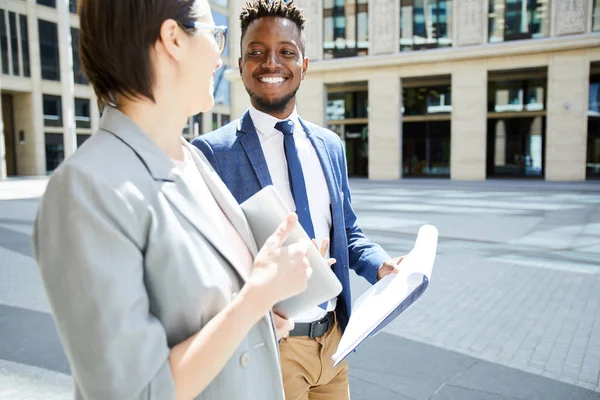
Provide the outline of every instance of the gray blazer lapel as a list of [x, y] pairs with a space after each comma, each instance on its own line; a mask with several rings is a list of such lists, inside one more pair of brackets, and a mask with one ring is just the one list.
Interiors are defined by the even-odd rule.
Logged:
[[184, 145], [190, 152], [200, 172], [213, 196], [225, 214], [236, 229], [248, 247], [254, 257], [258, 253], [257, 246], [246, 219], [242, 211], [234, 197], [215, 171], [209, 167], [209, 162], [199, 150], [182, 139]]
[[272, 182], [266, 161], [259, 138], [251, 118], [249, 112], [246, 112], [239, 121], [238, 131], [242, 133], [239, 140], [249, 160], [262, 188], [273, 184]]

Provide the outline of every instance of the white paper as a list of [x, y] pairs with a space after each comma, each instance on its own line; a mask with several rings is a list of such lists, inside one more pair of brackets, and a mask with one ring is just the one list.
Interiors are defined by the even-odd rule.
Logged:
[[430, 281], [437, 248], [438, 231], [433, 225], [424, 225], [419, 230], [414, 247], [398, 266], [399, 273], [387, 275], [370, 288], [356, 300], [350, 320], [336, 352], [332, 357], [335, 367], [364, 340], [408, 297], [423, 283], [425, 276]]

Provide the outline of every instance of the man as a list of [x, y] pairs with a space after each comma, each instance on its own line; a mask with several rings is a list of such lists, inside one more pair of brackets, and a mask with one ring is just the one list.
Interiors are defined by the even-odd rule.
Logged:
[[[331, 357], [336, 350], [349, 318], [351, 303], [349, 267], [372, 283], [393, 271], [401, 258], [391, 259], [380, 246], [372, 243], [364, 236], [351, 205], [343, 143], [335, 133], [302, 120], [296, 112], [296, 93], [306, 74], [309, 62], [305, 55], [304, 25], [305, 21], [302, 11], [291, 2], [255, 0], [245, 6], [240, 16], [242, 32], [239, 66], [241, 76], [251, 101], [251, 106], [241, 119], [192, 141], [206, 156], [233, 194], [237, 201], [241, 203], [267, 185], [274, 185], [290, 208], [297, 211], [302, 227], [322, 245], [322, 255], [336, 259], [333, 269], [343, 287], [341, 295], [296, 318], [294, 330], [280, 342], [280, 354], [286, 399], [348, 399], [348, 364], [344, 362], [334, 369]], [[280, 319], [278, 325], [287, 322]]]

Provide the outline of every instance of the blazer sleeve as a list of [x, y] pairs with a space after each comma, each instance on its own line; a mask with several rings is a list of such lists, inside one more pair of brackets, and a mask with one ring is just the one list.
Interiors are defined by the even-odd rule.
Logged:
[[221, 176], [222, 176], [217, 157], [215, 156], [214, 151], [210, 144], [205, 140], [201, 137], [197, 137], [192, 141], [192, 145], [193, 145], [203, 153], [215, 171]]
[[351, 203], [351, 197], [348, 180], [347, 165], [345, 152], [343, 142], [339, 139], [339, 148], [338, 155], [339, 167], [341, 171], [341, 183], [343, 195], [343, 212], [347, 239], [348, 243], [349, 263], [349, 267], [372, 284], [377, 283], [377, 273], [380, 266], [387, 260], [391, 258], [378, 244], [373, 243], [366, 237], [358, 223], [357, 218]]
[[145, 228], [136, 222], [140, 219], [134, 206], [129, 202], [123, 188], [119, 191], [67, 166], [49, 184], [37, 215], [33, 236], [34, 251], [62, 343], [71, 366], [74, 379], [84, 398], [89, 400], [120, 399], [175, 399], [175, 389], [169, 362], [169, 351], [164, 327], [149, 311], [149, 300], [144, 281], [144, 250], [131, 234]]

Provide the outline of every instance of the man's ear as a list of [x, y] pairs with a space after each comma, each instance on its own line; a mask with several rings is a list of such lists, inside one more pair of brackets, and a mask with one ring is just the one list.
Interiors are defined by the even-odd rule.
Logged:
[[182, 37], [182, 31], [177, 22], [172, 19], [167, 19], [169, 20], [165, 20], [161, 26], [159, 34], [159, 39], [167, 53], [176, 60], [180, 60], [183, 56], [184, 51]]
[[309, 64], [309, 59], [308, 57], [304, 57], [302, 65], [302, 70], [301, 79], [303, 80], [306, 76]]

